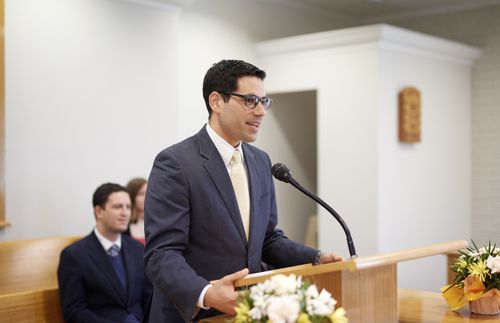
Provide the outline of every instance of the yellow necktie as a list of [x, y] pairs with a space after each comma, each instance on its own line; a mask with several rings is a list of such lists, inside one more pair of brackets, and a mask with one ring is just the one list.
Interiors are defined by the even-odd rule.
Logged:
[[242, 162], [242, 158], [241, 153], [237, 150], [235, 150], [230, 163], [230, 176], [232, 184], [234, 189], [242, 220], [247, 240], [249, 236], [250, 214], [250, 202], [248, 186], [244, 166]]

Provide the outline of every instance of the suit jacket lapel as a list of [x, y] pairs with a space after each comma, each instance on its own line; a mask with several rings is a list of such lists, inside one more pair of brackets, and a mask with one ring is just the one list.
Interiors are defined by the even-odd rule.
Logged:
[[205, 127], [203, 127], [198, 134], [198, 138], [200, 147], [200, 155], [206, 159], [205, 167], [226, 206], [237, 231], [246, 247], [247, 243], [246, 238], [241, 217], [237, 203], [236, 198], [229, 175], [222, 159], [215, 145], [209, 137]]
[[88, 242], [90, 253], [90, 257], [95, 264], [100, 270], [106, 278], [110, 283], [118, 296], [120, 300], [126, 304], [126, 297], [125, 299], [126, 292], [121, 284], [117, 275], [110, 261], [106, 252], [93, 232], [92, 232], [90, 238], [89, 236]]
[[260, 225], [258, 216], [255, 216], [260, 213], [258, 209], [259, 201], [258, 190], [259, 174], [257, 170], [257, 165], [254, 154], [250, 151], [252, 150], [246, 148], [248, 144], [244, 144], [243, 146], [245, 162], [247, 168], [248, 174], [248, 179], [250, 198], [250, 222], [249, 241], [249, 245], [251, 245], [253, 240], [252, 238], [257, 229]]

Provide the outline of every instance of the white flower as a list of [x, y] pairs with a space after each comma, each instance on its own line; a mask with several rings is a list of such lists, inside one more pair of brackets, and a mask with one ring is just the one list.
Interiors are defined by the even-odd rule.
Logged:
[[248, 313], [250, 318], [255, 321], [264, 321], [270, 323], [293, 323], [297, 321], [301, 312], [302, 311], [309, 315], [321, 317], [329, 317], [333, 312], [337, 302], [332, 297], [330, 293], [324, 290], [319, 293], [315, 285], [311, 285], [304, 291], [302, 284], [302, 278], [292, 274], [291, 276], [280, 275], [276, 275], [263, 282], [251, 287], [247, 295], [251, 299], [252, 307]]
[[494, 256], [496, 257], [489, 256], [487, 259], [487, 267], [491, 269], [491, 273], [493, 274], [499, 272], [500, 272], [500, 256]]
[[472, 257], [477, 260], [478, 259], [479, 259], [481, 255], [488, 254], [488, 250], [492, 250], [490, 254], [494, 256], [499, 255], [500, 255], [500, 248], [497, 247], [493, 249], [494, 248], [487, 248], [484, 246], [483, 246], [477, 251], [468, 251], [468, 255]]
[[327, 290], [323, 289], [320, 294], [319, 297], [319, 299], [323, 301], [325, 303], [331, 304], [331, 306], [332, 306], [336, 305], [337, 301], [332, 298], [331, 292], [330, 294]]
[[254, 320], [261, 320], [264, 315], [260, 307], [254, 306], [249, 312], [250, 317]]
[[[253, 302], [254, 307], [250, 314], [253, 318], [258, 319], [262, 318], [261, 317], [266, 315], [266, 310], [269, 304], [269, 295], [265, 295], [259, 298], [254, 298], [254, 304]], [[256, 311], [252, 312], [254, 309]]]
[[311, 285], [307, 288], [306, 293], [306, 298], [314, 298], [318, 297], [319, 294], [317, 289], [315, 285]]
[[471, 257], [475, 260], [479, 259], [481, 253], [476, 251], [470, 251], [469, 250], [468, 255]]
[[316, 287], [312, 288], [311, 289], [311, 285], [306, 292], [306, 308], [307, 312], [311, 315], [328, 316], [333, 312], [336, 301], [332, 298], [330, 293], [323, 289], [319, 295], [318, 295]]
[[300, 309], [300, 305], [296, 298], [289, 295], [285, 295], [281, 296], [276, 296], [271, 298], [267, 310], [268, 317], [270, 323], [293, 323], [297, 320], [299, 313]]
[[270, 282], [270, 289], [273, 290], [275, 295], [282, 295], [295, 293], [297, 289], [300, 285], [300, 281], [293, 274], [289, 276], [282, 275], [276, 275], [271, 277]]
[[470, 251], [469, 249], [468, 254], [468, 255], [474, 259], [474, 260], [478, 260], [481, 256], [488, 253], [487, 248], [483, 246], [476, 251], [474, 250]]
[[261, 301], [264, 297], [265, 296], [265, 292], [263, 288], [262, 289], [262, 285], [258, 284], [258, 285], [251, 287], [250, 292], [250, 296], [254, 301], [254, 302], [258, 301], [257, 302]]

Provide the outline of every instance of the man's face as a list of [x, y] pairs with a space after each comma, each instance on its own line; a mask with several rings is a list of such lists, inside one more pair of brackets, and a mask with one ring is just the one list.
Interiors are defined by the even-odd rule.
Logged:
[[131, 203], [129, 193], [121, 191], [119, 192], [115, 192], [110, 194], [104, 208], [97, 206], [95, 208], [96, 219], [99, 227], [102, 231], [101, 234], [105, 235], [114, 235], [126, 231], [131, 215]]
[[[258, 131], [266, 112], [260, 102], [255, 109], [249, 109], [245, 107], [244, 99], [236, 96], [230, 96], [228, 101], [219, 100], [220, 107], [212, 112], [217, 114], [219, 129], [218, 133], [228, 142], [235, 147], [240, 141], [249, 142], [253, 142], [256, 140]], [[238, 79], [238, 87], [233, 93], [244, 95], [252, 94], [261, 97], [265, 96], [264, 86], [263, 82], [260, 78], [252, 76], [245, 76]]]

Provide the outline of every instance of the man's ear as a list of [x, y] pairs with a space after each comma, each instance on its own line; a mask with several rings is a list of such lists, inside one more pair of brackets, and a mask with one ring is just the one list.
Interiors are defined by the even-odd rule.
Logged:
[[218, 92], [214, 91], [209, 95], [208, 101], [213, 112], [217, 112], [220, 111], [221, 106], [223, 102], [223, 98]]
[[103, 208], [101, 206], [97, 205], [94, 208], [94, 212], [96, 219], [100, 218], [101, 213], [102, 215]]

